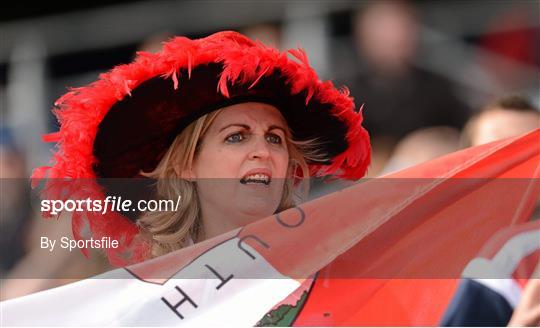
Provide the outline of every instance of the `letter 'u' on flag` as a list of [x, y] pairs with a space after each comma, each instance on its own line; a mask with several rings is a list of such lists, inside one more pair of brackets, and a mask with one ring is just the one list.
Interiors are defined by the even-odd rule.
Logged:
[[540, 193], [540, 129], [522, 136], [468, 149], [380, 178], [372, 179], [296, 207], [215, 238], [143, 263], [109, 272], [98, 277], [1, 303], [1, 325], [42, 325], [55, 326], [78, 325], [240, 325], [245, 326], [279, 324], [302, 326], [408, 325], [425, 326], [437, 325], [448, 303], [463, 269], [493, 234], [502, 228], [524, 222], [538, 202]]

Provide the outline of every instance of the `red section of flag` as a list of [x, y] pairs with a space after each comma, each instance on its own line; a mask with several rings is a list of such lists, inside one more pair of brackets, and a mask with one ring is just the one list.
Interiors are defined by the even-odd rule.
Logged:
[[[320, 272], [307, 301], [295, 322], [295, 326], [314, 325], [332, 326], [345, 325], [362, 325], [437, 326], [456, 285], [456, 279], [404, 279], [429, 275], [430, 270], [442, 268], [444, 272], [431, 271], [434, 278], [439, 274], [458, 273], [496, 231], [502, 228], [525, 221], [539, 198], [540, 158], [540, 129], [523, 136], [465, 150], [401, 172], [385, 178], [430, 177], [444, 177], [449, 179], [415, 198], [372, 231]], [[371, 272], [373, 279], [342, 279], [355, 276], [347, 274], [354, 271], [359, 278], [359, 272]], [[396, 203], [402, 202], [400, 191], [388, 190], [384, 198], [394, 198]], [[459, 184], [459, 179], [471, 179], [471, 185]], [[505, 184], [505, 179], [511, 180], [519, 177], [516, 184]], [[362, 220], [378, 221], [378, 216], [368, 217]], [[379, 279], [385, 273], [394, 279]], [[487, 179], [482, 185], [476, 178]]]

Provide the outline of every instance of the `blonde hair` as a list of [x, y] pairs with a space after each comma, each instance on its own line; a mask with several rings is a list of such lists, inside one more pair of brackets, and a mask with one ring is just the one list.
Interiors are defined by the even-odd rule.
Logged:
[[[153, 171], [140, 173], [143, 175], [157, 180], [156, 187], [157, 197], [161, 199], [174, 200], [181, 194], [182, 200], [177, 211], [151, 211], [143, 213], [137, 222], [141, 232], [140, 236], [149, 241], [150, 245], [148, 257], [156, 257], [184, 247], [190, 238], [197, 239], [201, 231], [200, 212], [200, 205], [195, 182], [180, 178], [183, 172], [191, 168], [200, 146], [202, 139], [210, 126], [221, 110], [218, 110], [205, 115], [189, 125], [177, 136], [159, 163]], [[288, 173], [278, 211], [284, 210], [295, 206], [295, 197], [300, 198], [306, 197], [309, 189], [309, 169], [306, 160], [317, 161], [327, 161], [327, 155], [320, 152], [315, 140], [303, 141], [292, 141], [291, 131], [286, 131], [286, 141], [289, 153], [289, 164]], [[295, 182], [302, 178], [299, 188], [295, 188]], [[299, 169], [301, 176], [296, 175]], [[301, 191], [295, 194], [295, 189]]]

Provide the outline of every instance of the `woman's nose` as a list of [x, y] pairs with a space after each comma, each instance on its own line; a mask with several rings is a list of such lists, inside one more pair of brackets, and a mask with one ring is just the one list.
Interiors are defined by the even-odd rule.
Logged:
[[252, 159], [257, 159], [255, 158], [263, 159], [268, 158], [270, 155], [269, 145], [268, 145], [264, 136], [262, 137], [257, 137], [253, 139], [255, 139], [253, 142], [252, 147], [250, 150], [249, 158]]

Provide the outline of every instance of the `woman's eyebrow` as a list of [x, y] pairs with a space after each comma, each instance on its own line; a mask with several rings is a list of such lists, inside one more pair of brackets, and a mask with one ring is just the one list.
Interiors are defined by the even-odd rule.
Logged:
[[251, 128], [248, 125], [239, 123], [233, 123], [225, 126], [220, 129], [219, 132], [221, 132], [226, 129], [230, 127], [231, 127], [235, 126], [240, 127], [244, 129], [248, 130]]
[[[240, 127], [246, 130], [250, 130], [250, 126], [245, 124], [237, 123], [232, 123], [223, 127], [218, 131], [221, 132], [227, 129], [228, 128], [236, 126], [236, 127]], [[278, 125], [270, 125], [267, 130], [267, 131], [271, 131], [272, 130], [277, 129], [281, 130], [285, 135], [286, 133], [286, 129]]]
[[286, 136], [286, 132], [285, 128], [282, 127], [277, 125], [270, 125], [268, 129], [268, 131], [270, 131], [276, 129], [282, 130], [282, 131]]

